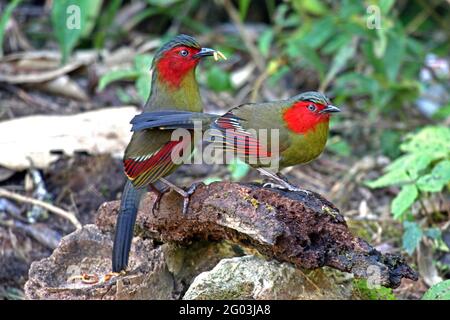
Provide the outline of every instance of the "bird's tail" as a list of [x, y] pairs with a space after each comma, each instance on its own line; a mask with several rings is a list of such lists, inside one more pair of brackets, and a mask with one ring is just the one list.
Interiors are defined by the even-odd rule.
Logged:
[[175, 110], [173, 111], [158, 111], [144, 112], [134, 117], [131, 121], [132, 127], [131, 131], [138, 131], [155, 128], [162, 129], [176, 129], [180, 128], [189, 129], [194, 129], [196, 124], [200, 124], [203, 130], [208, 129], [213, 121], [220, 117], [217, 115], [203, 113], [184, 111], [179, 111]]
[[119, 214], [117, 219], [112, 258], [112, 268], [113, 272], [119, 272], [123, 270], [127, 267], [129, 255], [137, 213], [139, 206], [140, 200], [145, 190], [144, 188], [135, 188], [130, 181], [127, 181], [122, 194]]

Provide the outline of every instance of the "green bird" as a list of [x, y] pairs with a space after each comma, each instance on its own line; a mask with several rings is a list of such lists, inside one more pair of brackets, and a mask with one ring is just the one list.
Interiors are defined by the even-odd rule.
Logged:
[[172, 130], [177, 128], [192, 129], [195, 122], [200, 123], [203, 130], [207, 128], [213, 129], [212, 135], [216, 148], [226, 151], [230, 151], [235, 155], [258, 170], [264, 175], [269, 177], [278, 183], [270, 185], [292, 191], [299, 191], [308, 192], [289, 183], [278, 171], [284, 168], [296, 165], [308, 163], [318, 157], [324, 150], [328, 136], [330, 115], [341, 110], [332, 104], [324, 94], [317, 92], [305, 92], [286, 100], [262, 103], [249, 103], [233, 108], [221, 116], [188, 112], [143, 113], [132, 120], [133, 125], [132, 130], [137, 132], [151, 128], [157, 128], [165, 130]]
[[[123, 191], [119, 213], [117, 219], [112, 256], [112, 272], [120, 272], [127, 267], [135, 221], [141, 197], [149, 185], [160, 198], [161, 194], [152, 184], [159, 180], [181, 194], [188, 201], [191, 190], [186, 191], [172, 184], [163, 178], [173, 172], [179, 166], [171, 160], [171, 151], [186, 142], [171, 141], [171, 130], [148, 129], [140, 131], [135, 131], [125, 151], [123, 162], [126, 175], [128, 179]], [[207, 48], [202, 48], [193, 37], [185, 35], [178, 35], [159, 49], [154, 57], [152, 64], [152, 70], [151, 93], [144, 107], [144, 112], [154, 112], [166, 110], [186, 110], [192, 112], [203, 112], [203, 106], [195, 73], [196, 66], [203, 57], [212, 56], [216, 57], [218, 51]]]

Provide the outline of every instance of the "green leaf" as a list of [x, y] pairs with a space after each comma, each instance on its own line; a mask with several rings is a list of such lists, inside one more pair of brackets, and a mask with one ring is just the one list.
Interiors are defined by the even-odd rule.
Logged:
[[319, 74], [322, 78], [325, 70], [325, 66], [320, 57], [317, 53], [315, 49], [305, 44], [300, 40], [297, 41], [292, 41], [288, 42], [286, 51], [289, 56], [294, 59], [299, 59], [301, 65], [305, 65], [314, 69], [319, 72]]
[[419, 225], [416, 222], [404, 221], [403, 225], [404, 229], [403, 238], [403, 247], [406, 252], [411, 256], [419, 244], [423, 235], [423, 232]]
[[111, 0], [107, 2], [106, 8], [102, 12], [99, 18], [98, 24], [97, 31], [94, 37], [94, 42], [95, 48], [100, 49], [104, 47], [104, 43], [106, 36], [112, 34], [116, 34], [116, 27], [113, 22], [117, 12], [119, 10], [123, 0]]
[[161, 7], [168, 7], [180, 1], [181, 0], [147, 0], [148, 3], [154, 6]]
[[336, 20], [331, 16], [325, 16], [313, 24], [311, 30], [302, 37], [302, 42], [315, 49], [321, 46], [336, 33]]
[[424, 234], [428, 237], [434, 240], [438, 240], [441, 239], [442, 232], [441, 231], [439, 228], [429, 228], [425, 230], [424, 229]]
[[352, 148], [351, 147], [347, 142], [340, 137], [338, 136], [334, 136], [327, 141], [327, 149], [333, 152], [338, 155], [345, 157], [346, 157], [350, 156], [352, 152]]
[[239, 181], [246, 176], [250, 168], [246, 163], [241, 160], [237, 158], [236, 157], [228, 166], [228, 170], [230, 171], [232, 180], [235, 181]]
[[88, 34], [93, 27], [95, 19], [98, 13], [102, 3], [102, 0], [60, 0], [56, 1], [53, 1], [51, 16], [53, 31], [57, 39], [62, 52], [62, 62], [65, 63], [70, 54], [82, 35]]
[[442, 160], [434, 167], [431, 173], [423, 176], [418, 179], [417, 185], [421, 191], [428, 192], [440, 192], [444, 186], [450, 183], [450, 160]]
[[341, 47], [338, 51], [334, 57], [330, 67], [327, 73], [323, 82], [328, 84], [342, 69], [346, 67], [349, 60], [354, 57], [356, 49], [356, 41], [352, 41], [352, 42]]
[[426, 154], [417, 154], [408, 154], [400, 157], [396, 159], [396, 160], [386, 167], [386, 171], [402, 171], [406, 172], [409, 176], [411, 180], [415, 180], [419, 176], [420, 172], [428, 167], [432, 163], [433, 158]]
[[150, 94], [151, 88], [151, 78], [149, 73], [145, 73], [143, 74], [141, 73], [135, 83], [138, 94], [141, 99], [142, 103], [147, 101]]
[[440, 108], [432, 115], [433, 119], [439, 120], [443, 120], [449, 117], [450, 117], [450, 103]]
[[400, 155], [399, 145], [401, 140], [401, 136], [399, 132], [391, 130], [384, 130], [380, 138], [381, 149], [384, 155], [388, 156], [392, 159], [399, 157]]
[[409, 134], [407, 141], [403, 143], [400, 147], [402, 151], [406, 152], [426, 154], [431, 157], [435, 160], [447, 157], [450, 153], [450, 128], [442, 126], [427, 126], [418, 132], [414, 134]]
[[3, 40], [7, 22], [8, 22], [11, 16], [14, 9], [19, 5], [22, 0], [14, 0], [8, 4], [5, 9], [5, 10], [0, 19], [0, 57], [4, 56], [3, 55]]
[[231, 84], [230, 75], [226, 72], [225, 72], [220, 68], [214, 65], [213, 65], [209, 71], [207, 73], [207, 83], [209, 88], [217, 92], [229, 90], [232, 88]]
[[434, 285], [429, 289], [427, 291], [422, 298], [424, 300], [450, 300], [450, 280], [445, 280]]
[[388, 43], [382, 60], [384, 65], [385, 73], [390, 81], [395, 81], [397, 77], [402, 61], [403, 63], [405, 52], [405, 43], [406, 43], [404, 34], [399, 32], [394, 33], [390, 33], [388, 37]]
[[342, 75], [336, 79], [334, 91], [339, 94], [345, 93], [348, 96], [359, 95], [363, 95], [367, 94], [374, 95], [379, 91], [379, 83], [374, 79], [368, 76], [363, 75], [355, 72], [350, 72]]
[[418, 196], [418, 192], [417, 187], [413, 184], [407, 184], [409, 185], [404, 185], [398, 195], [394, 199], [391, 204], [391, 211], [395, 219], [401, 219], [406, 210], [411, 207], [413, 203], [414, 203]]
[[395, 2], [395, 0], [379, 0], [378, 4], [380, 8], [381, 13], [385, 15], [388, 14], [388, 13], [394, 4]]
[[370, 187], [371, 188], [378, 188], [410, 182], [412, 181], [405, 171], [401, 170], [393, 170], [395, 171], [390, 171], [385, 174], [376, 180], [367, 182], [366, 185]]
[[239, 10], [239, 12], [241, 21], [244, 21], [247, 15], [248, 10], [251, 2], [250, 0], [239, 0], [239, 6], [238, 4]]
[[140, 72], [145, 73], [149, 73], [151, 68], [153, 57], [154, 56], [146, 54], [142, 54], [140, 55], [136, 55], [135, 60], [134, 58], [135, 69]]
[[269, 54], [271, 45], [273, 38], [274, 32], [273, 34], [273, 29], [270, 28], [265, 30], [259, 39], [258, 43], [258, 47], [261, 53], [264, 57], [267, 57]]
[[352, 283], [353, 285], [353, 289], [360, 298], [366, 300], [396, 300], [396, 297], [393, 292], [391, 288], [388, 288], [380, 286], [379, 288], [369, 288], [368, 284], [366, 279], [354, 279]]
[[138, 71], [131, 69], [125, 69], [123, 70], [114, 70], [109, 72], [102, 76], [99, 82], [98, 89], [100, 91], [102, 91], [106, 86], [115, 81], [127, 79], [128, 80], [133, 80], [138, 78], [140, 74]]
[[311, 13], [317, 15], [323, 15], [327, 13], [328, 9], [320, 0], [295, 0], [294, 2], [293, 0], [293, 5], [299, 13], [306, 12]]

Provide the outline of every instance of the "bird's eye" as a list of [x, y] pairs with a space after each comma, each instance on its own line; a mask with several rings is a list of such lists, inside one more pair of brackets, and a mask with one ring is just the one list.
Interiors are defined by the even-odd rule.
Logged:
[[316, 111], [316, 106], [315, 106], [311, 104], [309, 105], [308, 106], [308, 110], [312, 111], [312, 112]]
[[188, 56], [189, 52], [186, 50], [181, 50], [179, 53], [180, 55], [184, 57]]

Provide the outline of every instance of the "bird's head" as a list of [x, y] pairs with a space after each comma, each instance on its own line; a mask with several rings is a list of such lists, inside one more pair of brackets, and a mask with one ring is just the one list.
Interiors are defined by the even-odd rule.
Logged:
[[332, 113], [340, 112], [340, 109], [332, 105], [329, 99], [324, 94], [317, 92], [311, 91], [302, 93], [290, 99], [293, 103], [284, 113], [284, 120], [286, 121], [288, 128], [297, 133], [304, 134], [311, 130], [314, 130], [319, 123], [328, 122]]
[[194, 38], [190, 36], [181, 34], [175, 37], [160, 48], [157, 52], [154, 58], [152, 67], [160, 79], [173, 87], [178, 87], [185, 75], [194, 70], [201, 58], [214, 55], [215, 50], [207, 48], [202, 48]]

